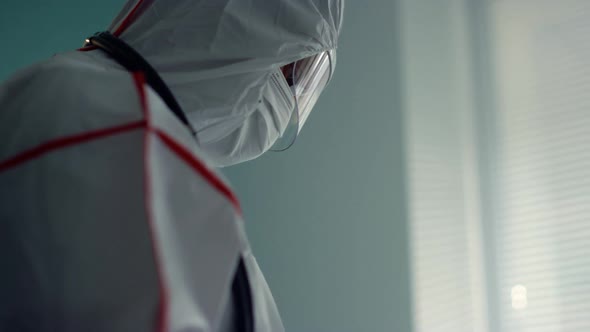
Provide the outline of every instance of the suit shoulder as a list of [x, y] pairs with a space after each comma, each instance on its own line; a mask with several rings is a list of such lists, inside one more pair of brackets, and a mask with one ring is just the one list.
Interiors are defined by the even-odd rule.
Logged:
[[122, 70], [106, 70], [65, 59], [53, 59], [37, 64], [18, 72], [0, 86], [0, 138], [4, 142], [1, 157], [18, 149], [51, 139], [102, 129], [141, 120], [143, 116], [138, 92], [131, 74]]

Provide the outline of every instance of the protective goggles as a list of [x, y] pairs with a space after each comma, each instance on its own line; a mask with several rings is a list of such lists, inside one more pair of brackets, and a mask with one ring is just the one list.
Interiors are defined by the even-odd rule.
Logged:
[[332, 75], [335, 57], [335, 50], [330, 50], [297, 61], [282, 67], [281, 69], [295, 98], [295, 108], [292, 113], [289, 123], [281, 137], [280, 136], [271, 148], [274, 151], [283, 151], [289, 148], [294, 142], [310, 114], [320, 95], [330, 80]]

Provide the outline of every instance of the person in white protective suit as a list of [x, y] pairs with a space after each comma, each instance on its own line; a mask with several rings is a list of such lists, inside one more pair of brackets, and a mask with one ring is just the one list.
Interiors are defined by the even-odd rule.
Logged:
[[284, 331], [278, 311], [245, 236], [238, 200], [215, 168], [250, 160], [270, 149], [282, 150], [292, 143], [334, 70], [336, 46], [342, 20], [343, 0], [173, 0], [129, 0], [108, 31], [91, 37], [82, 49], [62, 54], [20, 71], [0, 86], [0, 288], [0, 331]]

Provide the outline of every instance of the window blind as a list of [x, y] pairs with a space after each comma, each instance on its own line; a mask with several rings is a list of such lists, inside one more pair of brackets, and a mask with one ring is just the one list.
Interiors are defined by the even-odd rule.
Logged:
[[490, 178], [495, 184], [494, 200], [495, 216], [493, 223], [496, 257], [497, 299], [500, 328], [503, 332], [543, 331], [578, 332], [590, 330], [590, 3], [583, 1], [518, 0], [520, 1], [490, 1], [493, 37], [492, 46], [496, 76], [495, 152]]

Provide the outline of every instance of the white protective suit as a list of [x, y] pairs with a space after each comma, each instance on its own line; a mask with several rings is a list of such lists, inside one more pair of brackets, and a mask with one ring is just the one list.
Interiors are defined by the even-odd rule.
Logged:
[[255, 331], [283, 331], [273, 298], [253, 256], [245, 236], [238, 200], [214, 168], [257, 157], [271, 146], [290, 116], [281, 112], [281, 103], [291, 102], [269, 94], [280, 66], [335, 47], [342, 19], [342, 0], [167, 0], [130, 0], [109, 29], [141, 53], [164, 78], [198, 133], [199, 144], [144, 80], [143, 74], [126, 71], [102, 51], [89, 49], [57, 55], [49, 60], [20, 71], [0, 86], [0, 307], [0, 331], [242, 331], [241, 326], [233, 326], [232, 282], [240, 261], [244, 262], [250, 289]]

